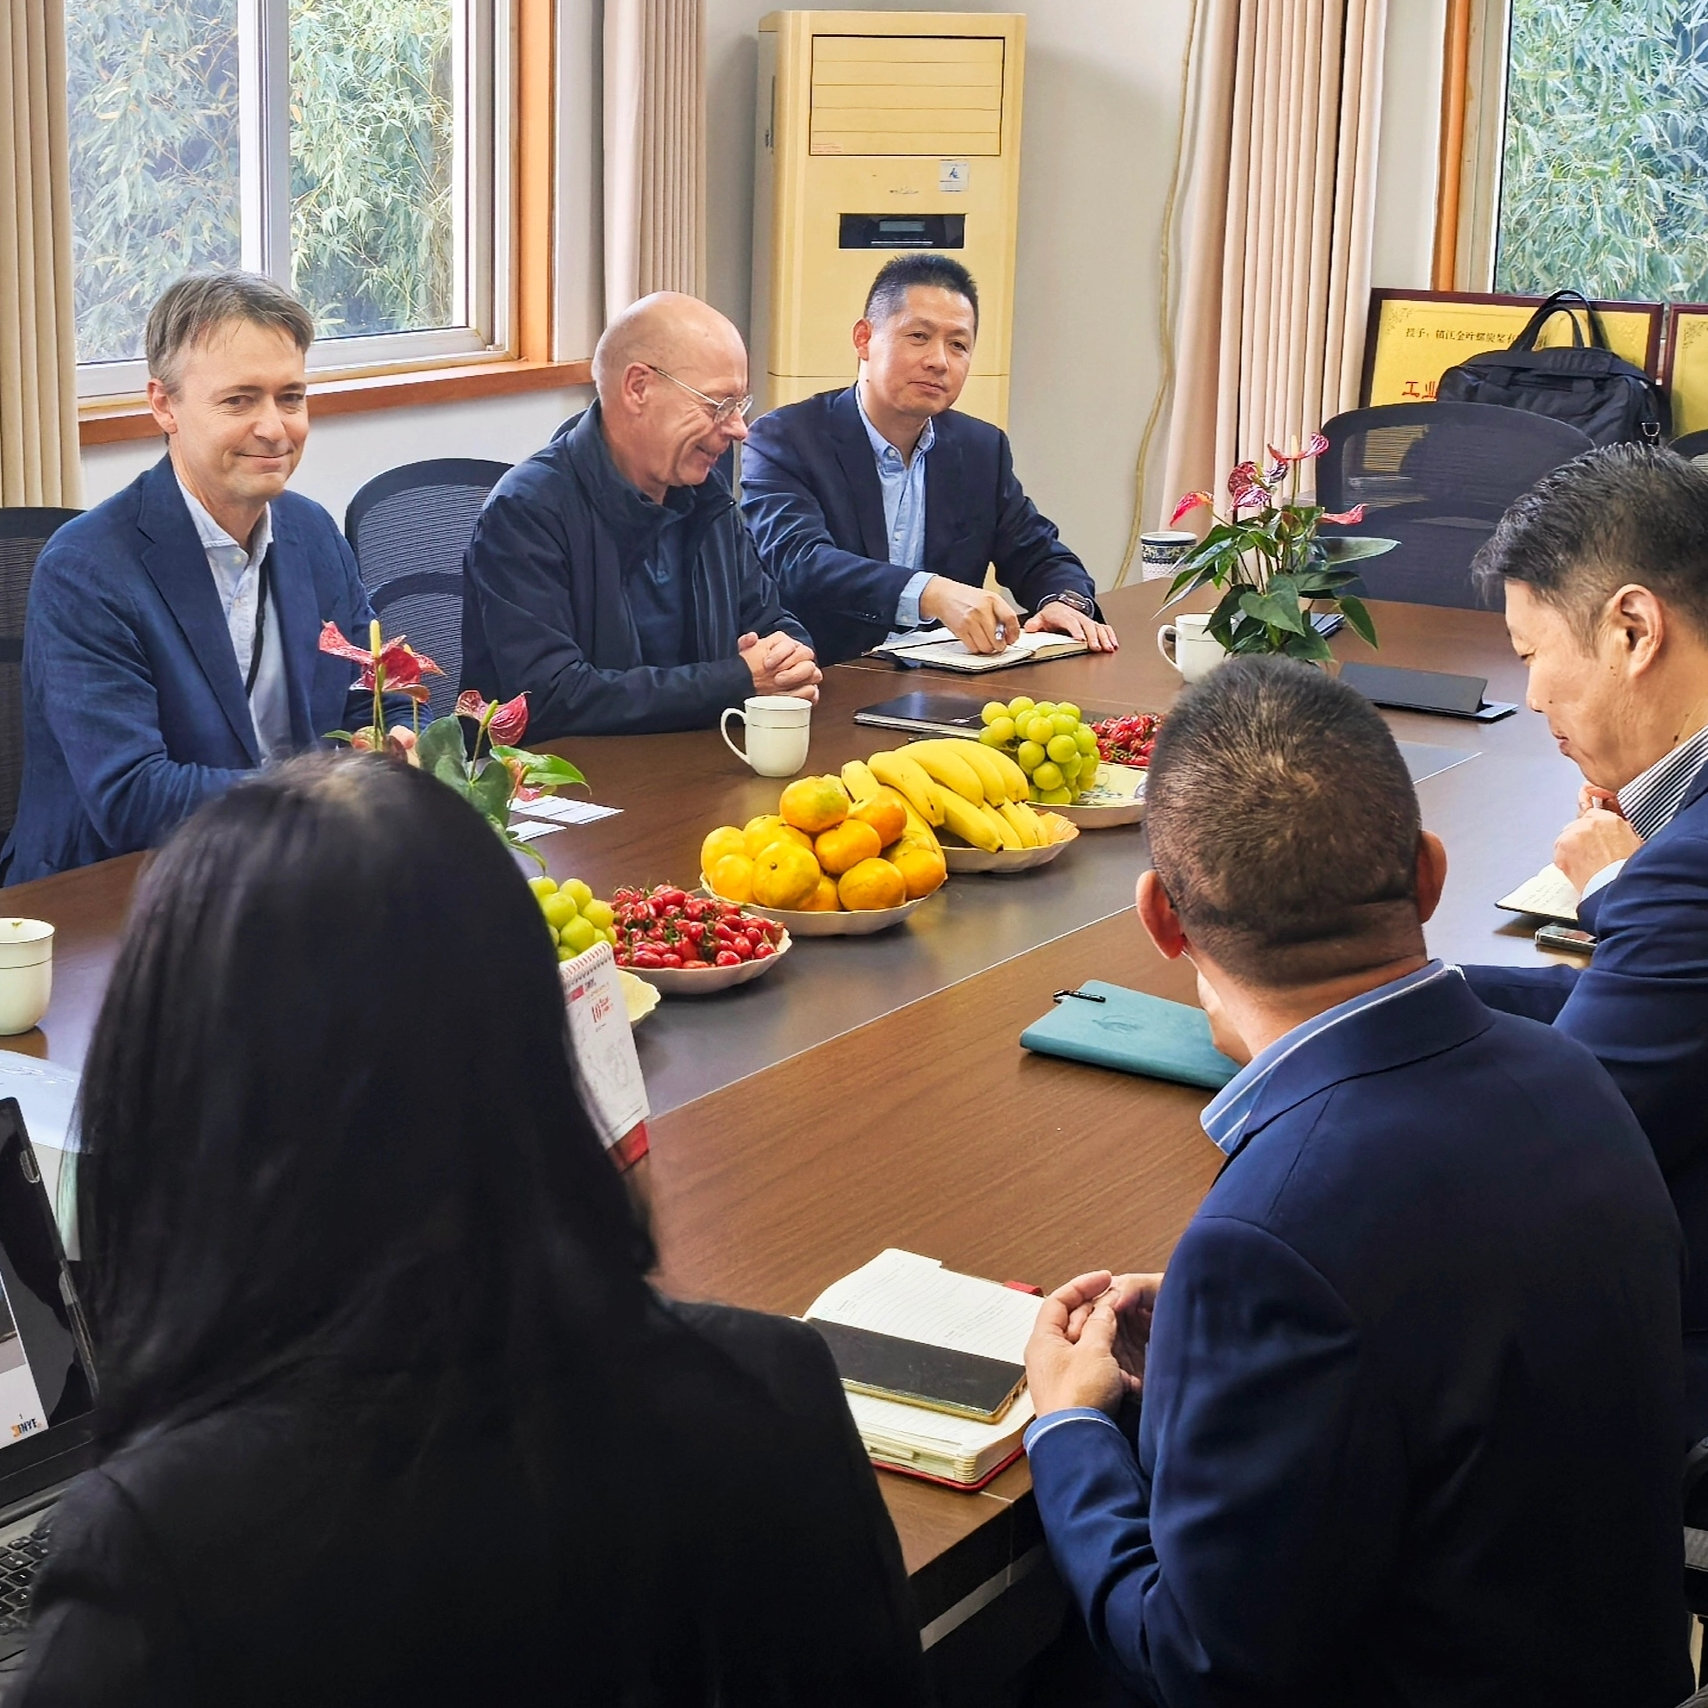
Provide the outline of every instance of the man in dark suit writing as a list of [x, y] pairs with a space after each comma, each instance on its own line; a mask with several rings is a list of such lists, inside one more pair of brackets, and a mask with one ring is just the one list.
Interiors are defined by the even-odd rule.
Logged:
[[315, 328], [306, 307], [273, 280], [244, 272], [192, 274], [168, 287], [147, 325], [148, 400], [169, 452], [128, 487], [57, 531], [35, 566], [26, 613], [23, 670], [25, 762], [17, 817], [5, 856], [9, 884], [155, 845], [201, 804], [259, 765], [311, 747], [330, 729], [366, 723], [369, 701], [348, 703], [353, 665], [317, 650], [321, 627], [329, 621], [359, 645], [373, 616], [349, 546], [324, 508], [285, 489], [303, 451], [309, 428], [305, 359]]
[[1679, 1608], [1679, 1231], [1649, 1145], [1594, 1057], [1556, 1030], [1488, 1010], [1454, 969], [1428, 957], [1422, 933], [1446, 876], [1442, 845], [1422, 830], [1409, 775], [1379, 714], [1350, 689], [1290, 661], [1232, 661], [1184, 696], [1156, 745], [1147, 798], [1153, 869], [1139, 879], [1138, 912], [1163, 954], [1191, 956], [1218, 1044], [1245, 1066], [1204, 1111], [1204, 1129], [1229, 1158], [1161, 1276], [1084, 1274], [1046, 1300], [1026, 1360], [1037, 1416], [1026, 1441], [1049, 1545], [1109, 1669], [1142, 1702], [1178, 1707], [1363, 1704], [1671, 1704], [1688, 1685]]
[[880, 270], [852, 336], [860, 367], [856, 385], [774, 410], [754, 423], [742, 458], [743, 513], [790, 609], [810, 626], [820, 660], [838, 662], [881, 643], [890, 633], [940, 621], [974, 653], [1002, 652], [1018, 633], [1022, 619], [1005, 597], [984, 586], [987, 565], [1032, 615], [1024, 627], [1082, 638], [1095, 651], [1115, 648], [1114, 632], [1100, 620], [1091, 576], [1026, 496], [1014, 474], [1008, 439], [997, 427], [954, 409], [970, 370], [978, 328], [978, 289], [964, 266], [944, 254], [899, 255]]
[[1512, 506], [1481, 554], [1481, 571], [1504, 584], [1508, 630], [1529, 671], [1528, 701], [1585, 777], [1577, 816], [1559, 835], [1553, 859], [1579, 892], [1578, 919], [1599, 938], [1589, 966], [1471, 967], [1465, 976], [1490, 1005], [1550, 1022], [1594, 1052], [1618, 1084], [1648, 1134], [1678, 1209], [1691, 1261], [1684, 1303], [1687, 1415], [1692, 1440], [1708, 1434], [1708, 471], [1657, 447], [1621, 445], [1593, 451], [1552, 473]]

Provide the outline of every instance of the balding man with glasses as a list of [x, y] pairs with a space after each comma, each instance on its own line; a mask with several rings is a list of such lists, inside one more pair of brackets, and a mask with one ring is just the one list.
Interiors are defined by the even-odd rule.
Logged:
[[757, 693], [816, 699], [820, 677], [807, 632], [783, 607], [776, 586], [761, 564], [718, 463], [747, 433], [747, 355], [730, 321], [693, 297], [660, 292], [635, 304], [606, 328], [592, 362], [598, 400], [496, 485], [476, 525], [465, 563], [463, 685], [504, 700], [528, 692], [531, 735], [541, 740], [571, 734], [657, 732], [710, 726], [723, 709]]

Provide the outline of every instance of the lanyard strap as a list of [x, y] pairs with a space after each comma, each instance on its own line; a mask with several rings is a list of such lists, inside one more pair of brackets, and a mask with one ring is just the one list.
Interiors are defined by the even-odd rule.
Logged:
[[245, 681], [246, 697], [252, 698], [258, 675], [264, 649], [267, 612], [270, 587], [270, 569], [272, 549], [270, 544], [260, 564], [258, 581], [257, 602], [250, 660]]

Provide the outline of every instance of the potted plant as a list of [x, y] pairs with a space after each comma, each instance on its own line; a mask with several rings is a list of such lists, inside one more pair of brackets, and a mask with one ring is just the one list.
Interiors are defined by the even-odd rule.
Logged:
[[[360, 731], [329, 731], [327, 739], [344, 742], [356, 750], [377, 752], [424, 769], [479, 810], [506, 844], [545, 868], [541, 853], [511, 830], [509, 821], [513, 803], [531, 801], [564, 785], [585, 783], [583, 774], [566, 760], [517, 748], [528, 722], [526, 693], [500, 704], [470, 690], [460, 695], [453, 714], [420, 727], [420, 707], [430, 696], [422, 678], [443, 672], [432, 660], [408, 647], [403, 637], [385, 642], [378, 620], [371, 624], [369, 649], [355, 647], [330, 621], [323, 626], [319, 649], [361, 665], [357, 689], [373, 693], [372, 722]], [[412, 727], [386, 727], [383, 696], [390, 693], [412, 701]], [[476, 725], [472, 746], [465, 741], [463, 718]]]
[[1228, 477], [1229, 514], [1217, 515], [1209, 491], [1192, 492], [1181, 498], [1172, 516], [1175, 523], [1200, 508], [1211, 510], [1212, 528], [1186, 558], [1171, 584], [1164, 607], [1207, 585], [1223, 591], [1206, 627], [1210, 635], [1230, 655], [1279, 654], [1314, 662], [1332, 657], [1326, 641], [1310, 621], [1313, 607], [1340, 612], [1352, 629], [1372, 645], [1378, 644], [1373, 622], [1363, 601], [1343, 590], [1359, 576], [1345, 564], [1383, 554], [1398, 544], [1392, 539], [1344, 536], [1319, 539], [1320, 524], [1355, 525], [1364, 519], [1364, 505], [1339, 515], [1299, 499], [1300, 470], [1330, 448], [1323, 435], [1314, 433], [1303, 450], [1286, 453], [1268, 446], [1269, 463], [1262, 471], [1254, 461], [1240, 463]]

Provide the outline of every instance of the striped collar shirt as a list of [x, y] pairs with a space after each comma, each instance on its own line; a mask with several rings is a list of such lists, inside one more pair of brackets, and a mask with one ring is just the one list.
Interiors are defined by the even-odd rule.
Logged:
[[1413, 973], [1376, 987], [1320, 1013], [1273, 1041], [1224, 1086], [1202, 1113], [1201, 1123], [1208, 1136], [1225, 1154], [1232, 1156], [1243, 1140], [1245, 1126], [1274, 1070], [1301, 1048], [1343, 1021], [1447, 976], [1460, 977], [1459, 969], [1434, 959]]
[[1678, 811], [1701, 768], [1708, 760], [1708, 724], [1674, 749], [1618, 792], [1620, 809], [1638, 837], [1646, 841], [1668, 824]]

